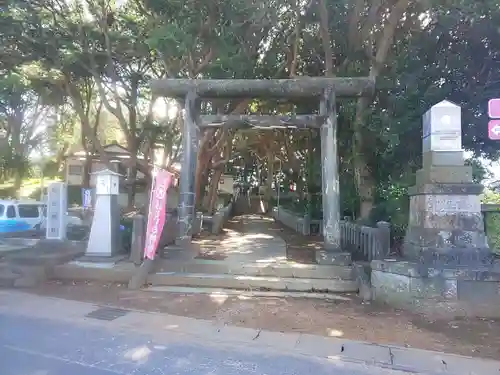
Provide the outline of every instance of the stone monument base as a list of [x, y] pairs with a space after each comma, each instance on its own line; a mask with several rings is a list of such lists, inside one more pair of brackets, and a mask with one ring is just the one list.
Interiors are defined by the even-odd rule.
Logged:
[[375, 301], [383, 302], [395, 307], [436, 317], [451, 318], [463, 316], [500, 317], [500, 264], [493, 264], [489, 266], [441, 267], [437, 268], [425, 267], [418, 263], [391, 259], [371, 261], [371, 281], [373, 297]]

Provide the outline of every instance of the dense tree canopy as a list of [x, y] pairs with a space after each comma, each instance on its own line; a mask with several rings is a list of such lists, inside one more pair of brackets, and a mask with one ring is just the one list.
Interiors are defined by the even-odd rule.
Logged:
[[[164, 148], [164, 163], [175, 163], [180, 156], [181, 114], [160, 117], [156, 109], [161, 99], [151, 97], [148, 82], [160, 77], [215, 78], [282, 78], [308, 76], [370, 76], [376, 79], [377, 89], [374, 97], [339, 101], [339, 142], [343, 209], [364, 218], [389, 219], [404, 224], [406, 217], [406, 188], [414, 182], [415, 171], [421, 166], [421, 116], [432, 105], [446, 98], [462, 106], [464, 148], [478, 157], [498, 159], [500, 147], [487, 137], [486, 102], [500, 89], [499, 34], [500, 9], [496, 1], [467, 2], [462, 0], [435, 1], [431, 0], [274, 0], [265, 2], [253, 0], [12, 0], [1, 7], [0, 30], [3, 44], [0, 48], [0, 118], [9, 130], [8, 147], [2, 147], [2, 176], [22, 178], [24, 169], [15, 165], [26, 165], [33, 150], [42, 148], [58, 160], [75, 142], [90, 152], [99, 152], [110, 139], [120, 139], [132, 154], [151, 158], [155, 149]], [[311, 213], [320, 209], [319, 136], [315, 130], [287, 131], [209, 129], [201, 134], [196, 183], [199, 205], [212, 210], [216, 200], [218, 179], [225, 170], [257, 179], [265, 187], [268, 200], [279, 168], [284, 186], [296, 185], [300, 200]], [[297, 103], [267, 101], [213, 101], [202, 106], [205, 113], [315, 113], [319, 103], [307, 100]], [[128, 178], [133, 181], [138, 170], [144, 170], [143, 159], [137, 158]], [[129, 203], [134, 203], [134, 184], [130, 184]]]

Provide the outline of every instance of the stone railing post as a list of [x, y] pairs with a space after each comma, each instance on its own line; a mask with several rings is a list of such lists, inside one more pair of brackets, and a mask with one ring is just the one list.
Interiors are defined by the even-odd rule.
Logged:
[[307, 214], [303, 216], [303, 235], [306, 236], [310, 235], [311, 231], [310, 229], [311, 225], [311, 221], [310, 216], [311, 215]]
[[390, 253], [391, 239], [391, 234], [390, 223], [384, 221], [380, 221], [376, 223], [378, 230], [378, 235], [381, 247], [380, 249], [381, 253], [376, 255], [376, 259], [382, 259]]
[[193, 223], [192, 235], [197, 235], [201, 233], [203, 224], [203, 213], [197, 210]]
[[145, 229], [146, 225], [145, 216], [141, 215], [137, 215], [133, 217], [133, 220], [131, 244], [130, 261], [137, 265], [140, 265], [142, 261], [145, 242]]

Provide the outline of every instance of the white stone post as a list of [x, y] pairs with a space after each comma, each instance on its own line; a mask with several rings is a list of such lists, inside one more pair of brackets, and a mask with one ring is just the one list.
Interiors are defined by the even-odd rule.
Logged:
[[66, 226], [67, 204], [67, 187], [65, 183], [61, 182], [52, 182], [48, 188], [47, 207], [46, 230], [46, 239], [51, 240], [66, 240]]
[[120, 212], [118, 203], [119, 187], [119, 179], [121, 175], [110, 170], [106, 169], [95, 173], [96, 177], [96, 201], [94, 215], [87, 249], [86, 256], [101, 257], [110, 257], [115, 255], [119, 252], [121, 247], [120, 240]]

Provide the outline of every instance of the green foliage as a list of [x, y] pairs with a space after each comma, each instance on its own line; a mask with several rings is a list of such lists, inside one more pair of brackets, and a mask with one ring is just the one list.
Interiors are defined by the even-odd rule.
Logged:
[[481, 197], [481, 202], [484, 204], [500, 204], [500, 193], [487, 189], [486, 188]]
[[[0, 52], [0, 117], [10, 125], [9, 150], [1, 149], [0, 179], [10, 179], [18, 170], [25, 178], [30, 172], [29, 158], [34, 148], [47, 156], [46, 175], [58, 177], [62, 154], [77, 143], [92, 148], [101, 143], [122, 138], [130, 149], [146, 151], [152, 145], [165, 148], [171, 156], [170, 162], [178, 160], [181, 134], [178, 120], [154, 118], [149, 111], [149, 80], [160, 77], [221, 78], [289, 78], [293, 58], [297, 63], [295, 74], [299, 76], [324, 76], [325, 70], [323, 44], [318, 31], [318, 8], [315, 1], [308, 7], [294, 1], [209, 0], [201, 2], [174, 0], [146, 0], [128, 1], [118, 8], [113, 1], [86, 0], [82, 2], [16, 0], [8, 2], [0, 14], [2, 45]], [[462, 105], [464, 148], [473, 152], [474, 158], [469, 160], [476, 183], [488, 175], [477, 159], [478, 155], [494, 160], [499, 156], [498, 144], [488, 139], [486, 132], [486, 101], [500, 89], [498, 25], [500, 21], [500, 10], [495, 2], [433, 1], [411, 5], [399, 25], [387, 59], [382, 65], [373, 101], [362, 115], [364, 122], [360, 131], [364, 141], [362, 150], [355, 149], [354, 137], [355, 101], [339, 101], [338, 136], [341, 205], [344, 215], [356, 215], [360, 201], [356, 191], [354, 161], [357, 152], [362, 153], [376, 182], [375, 205], [369, 221], [387, 220], [401, 229], [407, 224], [407, 190], [414, 182], [415, 171], [421, 166], [422, 114], [444, 98]], [[298, 187], [297, 200], [288, 204], [291, 208], [321, 218], [321, 154], [319, 132], [299, 131], [250, 132], [239, 132], [234, 136], [232, 161], [225, 166], [227, 171], [235, 171], [244, 164], [247, 175], [256, 176], [257, 165], [262, 166], [268, 148], [281, 160], [284, 188], [294, 181]], [[336, 0], [326, 2], [335, 72], [338, 76], [367, 75], [370, 69], [370, 42], [361, 40], [352, 45], [349, 34], [354, 2]], [[285, 104], [271, 99], [252, 102], [250, 106], [256, 113], [317, 113], [317, 98]], [[50, 129], [35, 136], [30, 116], [38, 106], [49, 109], [56, 119]], [[205, 103], [207, 112], [230, 111], [237, 103]], [[372, 26], [370, 34], [377, 38], [385, 20], [383, 14]], [[101, 104], [112, 119], [96, 115], [95, 109]], [[369, 0], [359, 16], [364, 16], [372, 4]], [[96, 130], [96, 139], [91, 139], [85, 130]], [[79, 189], [71, 200], [77, 203], [81, 199]], [[83, 122], [95, 119], [100, 129]], [[105, 23], [111, 9], [115, 22]], [[421, 20], [422, 13], [428, 16], [428, 23]]]
[[485, 222], [485, 229], [487, 234], [489, 247], [496, 253], [500, 256], [500, 211], [498, 212], [485, 212], [484, 216]]

